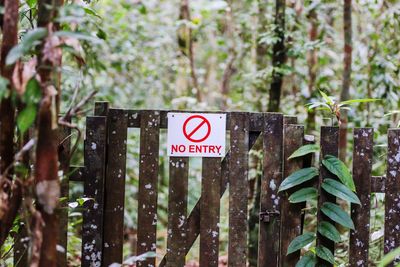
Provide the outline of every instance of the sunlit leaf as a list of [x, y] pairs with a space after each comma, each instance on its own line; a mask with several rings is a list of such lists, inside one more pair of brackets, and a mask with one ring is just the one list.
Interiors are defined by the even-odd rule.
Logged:
[[332, 220], [338, 223], [347, 228], [354, 229], [354, 224], [352, 220], [348, 214], [343, 210], [341, 208], [339, 205], [328, 202], [324, 202], [320, 209], [323, 213]]
[[299, 148], [294, 152], [292, 154], [288, 159], [290, 159], [303, 156], [310, 153], [318, 152], [319, 150], [319, 145], [315, 144], [310, 144], [302, 146]]
[[360, 103], [364, 103], [380, 101], [382, 99], [353, 99], [351, 100], [343, 101], [339, 103], [339, 106], [347, 105], [351, 104]]
[[319, 172], [317, 168], [313, 167], [311, 167], [307, 168], [301, 169], [293, 173], [284, 180], [281, 184], [279, 188], [279, 192], [280, 191], [286, 190], [300, 184], [313, 178], [318, 175]]
[[18, 128], [22, 134], [26, 132], [34, 122], [36, 118], [37, 113], [37, 109], [36, 105], [28, 105], [20, 112], [19, 113], [17, 119], [17, 124]]
[[334, 103], [332, 99], [330, 98], [332, 97], [330, 97], [322, 91], [321, 90], [319, 91], [323, 98], [326, 102], [328, 105], [333, 105]]
[[387, 266], [391, 263], [398, 257], [400, 256], [400, 247], [398, 247], [387, 254], [383, 257], [378, 266], [379, 267], [383, 267]]
[[314, 241], [316, 238], [315, 234], [311, 233], [308, 232], [296, 237], [297, 238], [293, 239], [289, 245], [287, 253], [287, 255], [299, 250], [310, 243]]
[[322, 163], [329, 171], [337, 176], [343, 184], [353, 191], [355, 191], [355, 185], [351, 174], [347, 167], [342, 161], [335, 157], [330, 155], [327, 155], [322, 162]]

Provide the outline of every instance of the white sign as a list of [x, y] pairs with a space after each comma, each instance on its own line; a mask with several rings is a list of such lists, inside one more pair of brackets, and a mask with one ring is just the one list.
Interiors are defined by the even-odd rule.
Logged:
[[193, 113], [168, 113], [168, 156], [195, 157], [225, 157], [226, 129], [226, 114], [215, 114]]

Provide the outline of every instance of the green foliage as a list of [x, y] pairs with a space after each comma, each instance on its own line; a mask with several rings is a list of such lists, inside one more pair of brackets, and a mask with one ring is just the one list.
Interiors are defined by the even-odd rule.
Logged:
[[312, 187], [307, 187], [309, 188], [303, 188], [297, 191], [290, 195], [289, 200], [292, 203], [297, 203], [307, 201], [307, 200], [316, 199], [318, 195], [318, 191], [316, 188]]
[[324, 236], [337, 243], [341, 241], [340, 234], [336, 227], [330, 223], [326, 221], [323, 221], [318, 224], [318, 228], [317, 229], [320, 234]]
[[355, 194], [347, 187], [339, 182], [332, 179], [326, 178], [321, 185], [324, 190], [332, 195], [333, 195], [349, 202], [357, 204], [360, 204], [360, 201], [356, 194]]
[[318, 169], [314, 167], [311, 167], [307, 168], [301, 169], [293, 173], [284, 180], [281, 184], [279, 188], [279, 192], [282, 191], [289, 189], [295, 186], [310, 180], [318, 175]]
[[305, 233], [301, 235], [296, 237], [297, 238], [293, 239], [289, 245], [288, 249], [287, 254], [288, 255], [303, 248], [305, 246], [309, 244], [315, 240], [316, 238], [315, 234], [313, 233]]
[[19, 113], [17, 117], [17, 126], [21, 134], [24, 134], [32, 125], [35, 121], [37, 114], [37, 105], [41, 98], [41, 91], [39, 83], [34, 77], [28, 81], [25, 92], [22, 98], [22, 100], [25, 106]]
[[333, 156], [329, 155], [327, 155], [322, 162], [322, 163], [330, 172], [334, 174], [339, 178], [341, 182], [353, 191], [356, 191], [355, 187], [354, 182], [349, 170], [343, 162], [337, 158]]
[[300, 260], [299, 260], [295, 266], [296, 267], [312, 267], [316, 266], [317, 262], [317, 258], [316, 258], [314, 253], [310, 252], [307, 252], [306, 254], [302, 256]]
[[[396, 258], [400, 256], [400, 247], [398, 247], [387, 254], [383, 257], [378, 266], [379, 267], [384, 267], [390, 265]], [[397, 264], [396, 267], [399, 267], [400, 265], [400, 264]]]
[[40, 40], [47, 36], [47, 29], [38, 27], [32, 30], [27, 33], [26, 34], [23, 39], [21, 43], [11, 49], [11, 50], [7, 55], [6, 59], [6, 63], [7, 65], [11, 65], [13, 64], [23, 56], [27, 54], [29, 52], [38, 44]]
[[10, 97], [9, 96], [9, 91], [8, 89], [9, 81], [1, 76], [0, 77], [0, 100], [4, 98]]
[[333, 203], [327, 202], [325, 202], [320, 208], [323, 213], [332, 220], [338, 223], [347, 228], [354, 229], [354, 224], [352, 221], [350, 216], [344, 211], [342, 209], [339, 205]]
[[318, 257], [327, 261], [334, 265], [335, 262], [334, 257], [331, 251], [327, 248], [321, 245], [316, 247], [316, 253]]
[[28, 105], [20, 112], [19, 113], [17, 119], [17, 124], [18, 128], [22, 134], [26, 132], [34, 122], [36, 118], [37, 112], [37, 107], [34, 105]]
[[307, 154], [314, 153], [319, 151], [319, 145], [315, 144], [307, 144], [309, 145], [304, 145], [299, 148], [294, 152], [293, 153], [288, 159], [296, 158], [299, 157], [303, 156]]

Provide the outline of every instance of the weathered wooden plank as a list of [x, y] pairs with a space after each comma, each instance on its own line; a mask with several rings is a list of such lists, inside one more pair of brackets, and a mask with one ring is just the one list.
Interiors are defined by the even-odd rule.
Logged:
[[84, 145], [85, 177], [84, 180], [84, 197], [89, 198], [84, 204], [82, 231], [82, 261], [81, 265], [84, 267], [101, 266], [102, 262], [103, 240], [103, 224], [104, 202], [104, 184], [106, 160], [107, 131], [106, 124], [106, 117], [92, 116], [88, 116], [86, 123], [86, 139]]
[[184, 267], [185, 263], [185, 258], [187, 247], [186, 243], [187, 237], [187, 211], [188, 189], [189, 158], [185, 157], [170, 157], [169, 172], [169, 187], [168, 210], [168, 231], [167, 240], [166, 267]]
[[229, 232], [228, 265], [231, 267], [242, 267], [247, 265], [247, 223], [248, 189], [248, 153], [249, 131], [249, 119], [247, 113], [231, 113], [230, 130], [230, 151], [231, 155], [229, 173]]
[[109, 102], [103, 101], [97, 101], [96, 103], [95, 101], [94, 115], [97, 116], [107, 116], [109, 109]]
[[353, 178], [361, 205], [351, 204], [351, 216], [355, 226], [355, 230], [350, 230], [349, 259], [350, 266], [368, 266], [369, 242], [370, 226], [370, 213], [371, 201], [370, 197], [371, 189], [371, 177], [373, 154], [373, 128], [358, 128], [354, 130], [353, 169]]
[[259, 240], [259, 248], [258, 267], [279, 266], [280, 234], [280, 197], [278, 193], [279, 186], [282, 180], [283, 132], [283, 115], [276, 113], [266, 113], [264, 119], [263, 144], [264, 159], [263, 164], [264, 169], [261, 184], [260, 211]]
[[385, 185], [386, 177], [384, 176], [372, 176], [371, 179], [371, 192], [378, 193], [385, 193]]
[[[190, 213], [187, 220], [188, 229], [187, 242], [187, 249], [185, 253], [187, 254], [200, 233], [200, 203], [203, 201], [201, 196], [200, 198]], [[221, 163], [221, 174], [220, 197], [225, 193], [227, 186], [229, 178], [229, 172], [230, 152], [228, 151], [225, 157]], [[249, 144], [248, 151], [252, 148], [260, 134], [260, 132], [250, 132], [249, 139]], [[166, 258], [164, 257], [160, 263], [160, 267], [165, 266]]]
[[[290, 203], [288, 199], [289, 195], [300, 189], [305, 185], [300, 185], [284, 192], [281, 198], [281, 231], [280, 266], [295, 266], [300, 256], [300, 251], [286, 255], [290, 242], [301, 233], [301, 221], [302, 209], [305, 208], [305, 202], [301, 203]], [[287, 177], [291, 174], [303, 167], [303, 158], [287, 159], [291, 154], [303, 145], [304, 130], [304, 126], [289, 124], [284, 126], [284, 142], [283, 140], [284, 158], [283, 177]]]
[[[388, 147], [386, 183], [385, 198], [385, 217], [384, 240], [384, 252], [387, 253], [400, 246], [400, 129], [388, 129]], [[390, 266], [395, 266], [393, 262]]]
[[60, 202], [59, 208], [57, 212], [59, 220], [59, 231], [58, 242], [59, 248], [57, 251], [57, 267], [67, 267], [67, 245], [68, 223], [68, 211], [69, 189], [69, 181], [67, 176], [69, 169], [69, 162], [71, 150], [71, 128], [66, 126], [62, 126], [59, 130], [59, 142], [58, 153], [60, 165], [60, 169], [63, 174], [60, 183], [60, 196], [65, 200]]
[[[156, 239], [157, 217], [157, 192], [159, 161], [159, 125], [160, 119], [159, 112], [155, 111], [144, 111], [141, 116], [140, 145], [139, 181], [138, 202], [138, 224], [137, 255], [141, 255], [148, 252], [156, 252]], [[137, 266], [142, 267], [155, 266], [156, 262], [155, 257], [147, 257], [145, 260], [137, 262]]]
[[[338, 151], [339, 127], [334, 127], [322, 126], [321, 129], [321, 139], [320, 143], [321, 149], [320, 158], [320, 166], [319, 185], [318, 192], [319, 190], [318, 207], [322, 206], [323, 203], [327, 202], [331, 202], [336, 203], [336, 198], [323, 190], [321, 186], [323, 179], [327, 178], [336, 179], [336, 176], [329, 172], [322, 164], [322, 159], [327, 155], [338, 156]], [[317, 245], [325, 246], [327, 248], [334, 254], [334, 242], [323, 236], [317, 233]], [[323, 221], [327, 221], [333, 224], [336, 224], [331, 220], [318, 209], [317, 219], [318, 223]], [[320, 259], [318, 264], [326, 266], [333, 266], [328, 262]]]
[[113, 109], [109, 109], [107, 120], [107, 137], [108, 141], [106, 150], [107, 152], [107, 163], [105, 183], [104, 206], [104, 219], [103, 226], [104, 230], [103, 253], [103, 265], [108, 266], [113, 263], [121, 263], [123, 255], [123, 237], [124, 215], [125, 182], [126, 164], [126, 150], [127, 128], [127, 116], [123, 110]]
[[[164, 129], [167, 128], [167, 115], [169, 112], [184, 113], [182, 112], [195, 113], [211, 113], [226, 114], [227, 116], [226, 125], [228, 129], [230, 122], [231, 113], [216, 111], [215, 112], [209, 111], [193, 111], [171, 110], [157, 110], [160, 114], [160, 129]], [[140, 121], [142, 114], [147, 110], [124, 110], [128, 115], [128, 127], [133, 128], [140, 128]], [[253, 113], [249, 113], [250, 125], [250, 132], [258, 132], [262, 131], [262, 124], [259, 122], [262, 122], [263, 113], [251, 112]], [[288, 116], [288, 119], [293, 122], [295, 116]]]
[[297, 120], [298, 121], [296, 116], [291, 116], [285, 115], [283, 118], [283, 123], [284, 125], [291, 124], [297, 124]]
[[219, 246], [219, 230], [220, 196], [221, 165], [221, 158], [202, 158], [202, 188], [200, 208], [200, 266], [216, 267], [218, 266]]

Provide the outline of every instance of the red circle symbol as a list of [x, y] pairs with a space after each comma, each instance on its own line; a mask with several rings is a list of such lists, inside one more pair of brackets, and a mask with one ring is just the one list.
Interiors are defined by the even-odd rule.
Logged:
[[[186, 119], [186, 120], [183, 125], [183, 133], [184, 135], [189, 141], [197, 143], [201, 142], [207, 139], [209, 136], [211, 132], [211, 125], [209, 121], [204, 117], [200, 115], [193, 115]], [[196, 138], [193, 137], [196, 133], [200, 131], [200, 129], [204, 129], [202, 128], [207, 127], [206, 132], [205, 134], [201, 134], [201, 136], [198, 134]], [[193, 122], [190, 124], [195, 126], [192, 130], [188, 131], [188, 126], [189, 122]]]

